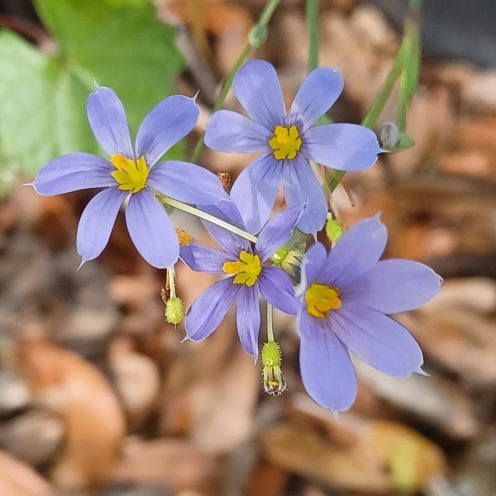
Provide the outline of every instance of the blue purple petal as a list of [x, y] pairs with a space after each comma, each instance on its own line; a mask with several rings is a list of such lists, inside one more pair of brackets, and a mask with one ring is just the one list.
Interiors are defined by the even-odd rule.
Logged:
[[364, 362], [386, 374], [397, 377], [408, 377], [414, 372], [422, 373], [423, 356], [420, 347], [410, 333], [403, 326], [384, 314], [366, 307], [358, 303], [350, 303], [333, 313], [330, 317], [333, 321], [335, 332], [348, 349]]
[[234, 261], [237, 259], [222, 251], [194, 243], [189, 244], [191, 245], [180, 247], [180, 258], [193, 270], [199, 272], [204, 272], [218, 274], [224, 274], [222, 267], [224, 263]]
[[132, 240], [138, 251], [145, 260], [151, 265], [158, 268], [169, 268], [173, 266], [179, 257], [179, 242], [174, 228], [164, 208], [153, 194], [149, 190], [145, 189], [137, 193], [132, 195], [126, 210], [126, 221], [129, 233]]
[[259, 280], [260, 292], [266, 301], [276, 308], [290, 315], [296, 315], [297, 311], [297, 302], [294, 289], [290, 277], [283, 269], [274, 267], [263, 267]]
[[260, 257], [262, 263], [268, 259], [289, 240], [291, 234], [304, 208], [304, 204], [290, 208], [280, 213], [270, 220], [261, 231], [255, 245], [255, 251]]
[[[231, 192], [231, 196], [241, 215], [248, 232], [253, 233], [258, 233], [268, 219], [273, 208], [280, 188], [282, 183], [284, 162], [275, 160], [272, 154], [258, 158], [244, 169], [234, 183]], [[296, 204], [301, 205], [301, 201]]]
[[[242, 250], [251, 252], [251, 244], [247, 239], [235, 234], [230, 231], [211, 222], [202, 220], [203, 225], [207, 231], [214, 239], [223, 250], [231, 255], [236, 259]], [[224, 192], [223, 200], [215, 205], [202, 206], [201, 210], [229, 223], [230, 224], [243, 230], [245, 229], [241, 216], [236, 206], [229, 195]]]
[[97, 87], [96, 92], [89, 95], [87, 102], [87, 114], [90, 125], [96, 138], [100, 145], [110, 156], [118, 154], [133, 160], [135, 159], [130, 137], [129, 130], [123, 105], [113, 90], [105, 87]]
[[286, 161], [284, 168], [284, 189], [286, 202], [289, 207], [300, 206], [306, 202], [306, 208], [299, 220], [297, 225], [300, 230], [315, 237], [317, 232], [321, 230], [325, 223], [328, 209], [326, 200], [323, 189], [313, 171], [310, 165], [300, 154], [293, 161]]
[[300, 296], [307, 290], [309, 286], [317, 280], [327, 260], [327, 252], [324, 246], [320, 243], [316, 243], [308, 249], [302, 262], [301, 269], [301, 281], [296, 291], [296, 295]]
[[311, 72], [302, 84], [296, 95], [290, 111], [290, 117], [291, 125], [299, 124], [300, 134], [311, 126], [322, 116], [326, 113], [335, 102], [343, 90], [344, 82], [338, 71], [328, 68], [321, 67], [316, 69]]
[[302, 144], [301, 152], [306, 158], [322, 165], [345, 171], [362, 171], [369, 168], [377, 162], [377, 156], [381, 151], [375, 134], [370, 130], [362, 126], [354, 124], [329, 124], [310, 128], [302, 136]]
[[329, 254], [326, 262], [318, 278], [319, 282], [340, 288], [351, 288], [353, 284], [366, 274], [379, 260], [385, 249], [387, 241], [387, 229], [379, 220], [378, 215], [376, 217], [359, 222], [339, 240]]
[[348, 301], [358, 303], [384, 313], [391, 314], [413, 310], [420, 307], [439, 293], [442, 280], [432, 269], [420, 263], [408, 260], [388, 260], [377, 263], [357, 284], [342, 292], [342, 301], [344, 307]]
[[260, 124], [273, 133], [277, 125], [285, 125], [286, 115], [284, 101], [281, 88], [277, 74], [273, 66], [265, 61], [258, 60], [254, 60], [246, 63], [236, 74], [233, 81], [233, 90], [237, 98], [251, 119]]
[[108, 188], [95, 196], [88, 204], [83, 212], [79, 223], [76, 240], [78, 253], [82, 258], [82, 263], [94, 259], [99, 256], [107, 244], [118, 212], [124, 200], [129, 193], [115, 188]]
[[215, 284], [204, 292], [200, 296], [192, 305], [188, 311], [185, 320], [185, 327], [188, 338], [197, 341], [203, 340], [216, 330], [237, 298], [242, 285], [236, 285], [232, 283], [232, 278], [227, 278]]
[[269, 140], [273, 137], [273, 133], [260, 124], [232, 111], [222, 110], [213, 114], [205, 131], [205, 144], [210, 148], [217, 151], [233, 153], [247, 153], [270, 152]]
[[180, 95], [176, 95], [165, 99], [154, 108], [144, 119], [138, 131], [136, 141], [136, 154], [138, 158], [144, 156], [148, 166], [151, 167], [175, 144], [191, 132], [196, 124], [199, 116], [199, 108], [193, 99]]
[[357, 385], [355, 372], [347, 349], [331, 329], [309, 315], [303, 308], [297, 320], [301, 336], [300, 347], [300, 370], [303, 383], [310, 396], [321, 406], [335, 412], [343, 411], [349, 409], [355, 400], [357, 392]]
[[71, 153], [55, 159], [51, 161], [41, 169], [33, 183], [34, 188], [39, 194], [48, 196], [62, 194], [83, 189], [115, 186], [117, 182], [111, 177], [111, 172], [115, 169], [110, 162], [100, 157], [84, 153]]
[[239, 293], [237, 308], [237, 314], [236, 318], [238, 333], [242, 347], [249, 354], [256, 360], [258, 356], [258, 339], [260, 328], [260, 310], [258, 296], [258, 284], [250, 288], [243, 285]]
[[208, 205], [218, 203], [222, 199], [225, 192], [217, 176], [211, 172], [197, 165], [180, 161], [169, 161], [157, 165], [150, 172], [147, 184], [154, 189], [164, 195], [182, 202], [197, 205]]

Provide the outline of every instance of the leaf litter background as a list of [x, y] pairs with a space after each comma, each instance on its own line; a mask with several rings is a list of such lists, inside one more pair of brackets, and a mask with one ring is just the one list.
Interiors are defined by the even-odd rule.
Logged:
[[[349, 496], [417, 494], [429, 496], [496, 496], [496, 183], [496, 71], [492, 69], [495, 41], [486, 29], [488, 2], [475, 2], [470, 13], [457, 10], [461, 2], [451, 2], [448, 16], [426, 2], [426, 55], [422, 65], [419, 89], [409, 112], [407, 130], [418, 145], [405, 153], [384, 156], [371, 171], [344, 177], [357, 205], [351, 209], [346, 192], [338, 188], [333, 201], [348, 227], [380, 210], [390, 232], [387, 257], [413, 258], [429, 264], [446, 278], [441, 294], [421, 310], [396, 317], [410, 329], [424, 349], [429, 377], [417, 376], [404, 380], [389, 378], [358, 362], [359, 392], [355, 406], [338, 418], [314, 404], [305, 393], [298, 375], [298, 340], [292, 318], [276, 312], [275, 331], [283, 351], [283, 365], [289, 390], [277, 399], [262, 394], [260, 369], [239, 347], [232, 312], [212, 337], [200, 343], [181, 343], [183, 327], [165, 324], [160, 294], [165, 274], [146, 265], [135, 252], [120, 216], [103, 256], [76, 272], [75, 232], [80, 215], [92, 191], [44, 199], [23, 185], [49, 158], [71, 151], [99, 152], [86, 122], [84, 102], [95, 83], [112, 86], [124, 101], [133, 132], [153, 105], [176, 90], [192, 97], [199, 87], [202, 113], [197, 132], [206, 124], [218, 85], [237, 59], [264, 1], [156, 0], [155, 9], [144, 0], [38, 0], [35, 5], [43, 23], [39, 25], [29, 2], [2, 2], [1, 25], [12, 29], [0, 31], [0, 176], [4, 196], [0, 204], [0, 329], [2, 357], [0, 372], [0, 495], [5, 496], [85, 495], [126, 496]], [[376, 1], [379, 7], [350, 0], [322, 1], [320, 64], [341, 68], [346, 90], [329, 117], [337, 121], [359, 122], [388, 73], [401, 40], [394, 27], [401, 24], [401, 2]], [[308, 43], [302, 1], [285, 1], [271, 20], [268, 42], [253, 55], [273, 62], [279, 71], [286, 99], [290, 103], [305, 74]], [[177, 264], [179, 293], [189, 305], [217, 276], [195, 273]], [[216, 173], [229, 172], [234, 178], [251, 158], [204, 151], [200, 163]], [[174, 213], [175, 223], [206, 244], [213, 243], [194, 219]], [[198, 134], [172, 152], [177, 157], [190, 156]], [[394, 95], [378, 123], [395, 119]], [[175, 24], [179, 51], [171, 44], [176, 32], [164, 22]], [[231, 95], [225, 106], [240, 109]]]

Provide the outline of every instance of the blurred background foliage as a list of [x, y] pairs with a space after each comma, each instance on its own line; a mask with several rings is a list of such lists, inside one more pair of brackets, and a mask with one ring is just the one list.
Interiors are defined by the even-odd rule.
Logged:
[[[78, 151], [92, 153], [101, 152], [88, 124], [85, 107], [86, 98], [94, 89], [96, 84], [113, 88], [124, 103], [132, 135], [136, 133], [142, 118], [161, 100], [174, 93], [174, 82], [185, 63], [174, 45], [174, 29], [156, 19], [155, 8], [146, 0], [35, 0], [34, 5], [43, 25], [53, 38], [39, 38], [37, 47], [14, 32], [4, 29], [0, 33], [0, 193], [4, 194], [18, 171], [33, 176], [50, 160], [63, 154]], [[180, 145], [169, 152], [169, 157], [180, 158], [183, 152]]]

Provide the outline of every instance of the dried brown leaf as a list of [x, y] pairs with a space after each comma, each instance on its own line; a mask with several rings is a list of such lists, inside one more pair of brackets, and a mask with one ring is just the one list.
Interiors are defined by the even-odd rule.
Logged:
[[66, 448], [63, 458], [55, 468], [52, 475], [54, 480], [58, 485], [70, 487], [82, 487], [106, 481], [119, 455], [120, 445], [125, 432], [125, 421], [119, 404], [109, 384], [97, 369], [92, 365], [74, 353], [43, 342], [29, 342], [21, 345], [18, 354], [18, 366], [27, 379], [33, 393], [38, 402], [44, 406], [60, 414], [63, 418], [66, 438]]

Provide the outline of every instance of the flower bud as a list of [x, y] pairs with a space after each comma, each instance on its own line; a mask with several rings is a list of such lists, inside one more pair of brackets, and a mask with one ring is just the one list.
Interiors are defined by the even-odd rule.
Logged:
[[299, 283], [301, 274], [301, 270], [300, 269], [303, 256], [303, 253], [297, 250], [289, 250], [286, 246], [282, 246], [271, 258], [271, 262], [272, 260], [274, 266], [282, 268], [291, 278], [295, 283]]
[[279, 344], [273, 341], [270, 341], [265, 343], [262, 349], [261, 359], [263, 367], [263, 386], [266, 393], [276, 396], [279, 395], [286, 390], [286, 382], [281, 370], [281, 366], [282, 358]]
[[383, 126], [380, 136], [381, 141], [383, 149], [392, 152], [400, 152], [412, 147], [416, 145], [413, 140], [406, 132], [400, 132], [397, 126], [392, 122], [386, 122]]
[[398, 144], [400, 140], [400, 134], [397, 126], [392, 122], [386, 122], [381, 129], [380, 138], [383, 147], [387, 150], [391, 150], [395, 149]]
[[165, 313], [165, 317], [167, 322], [176, 325], [180, 323], [184, 317], [185, 313], [185, 309], [184, 302], [180, 298], [176, 297], [172, 297], [166, 302]]
[[254, 48], [257, 48], [261, 46], [266, 42], [268, 34], [268, 29], [266, 25], [262, 24], [258, 24], [253, 27], [249, 33], [248, 37], [250, 45]]

